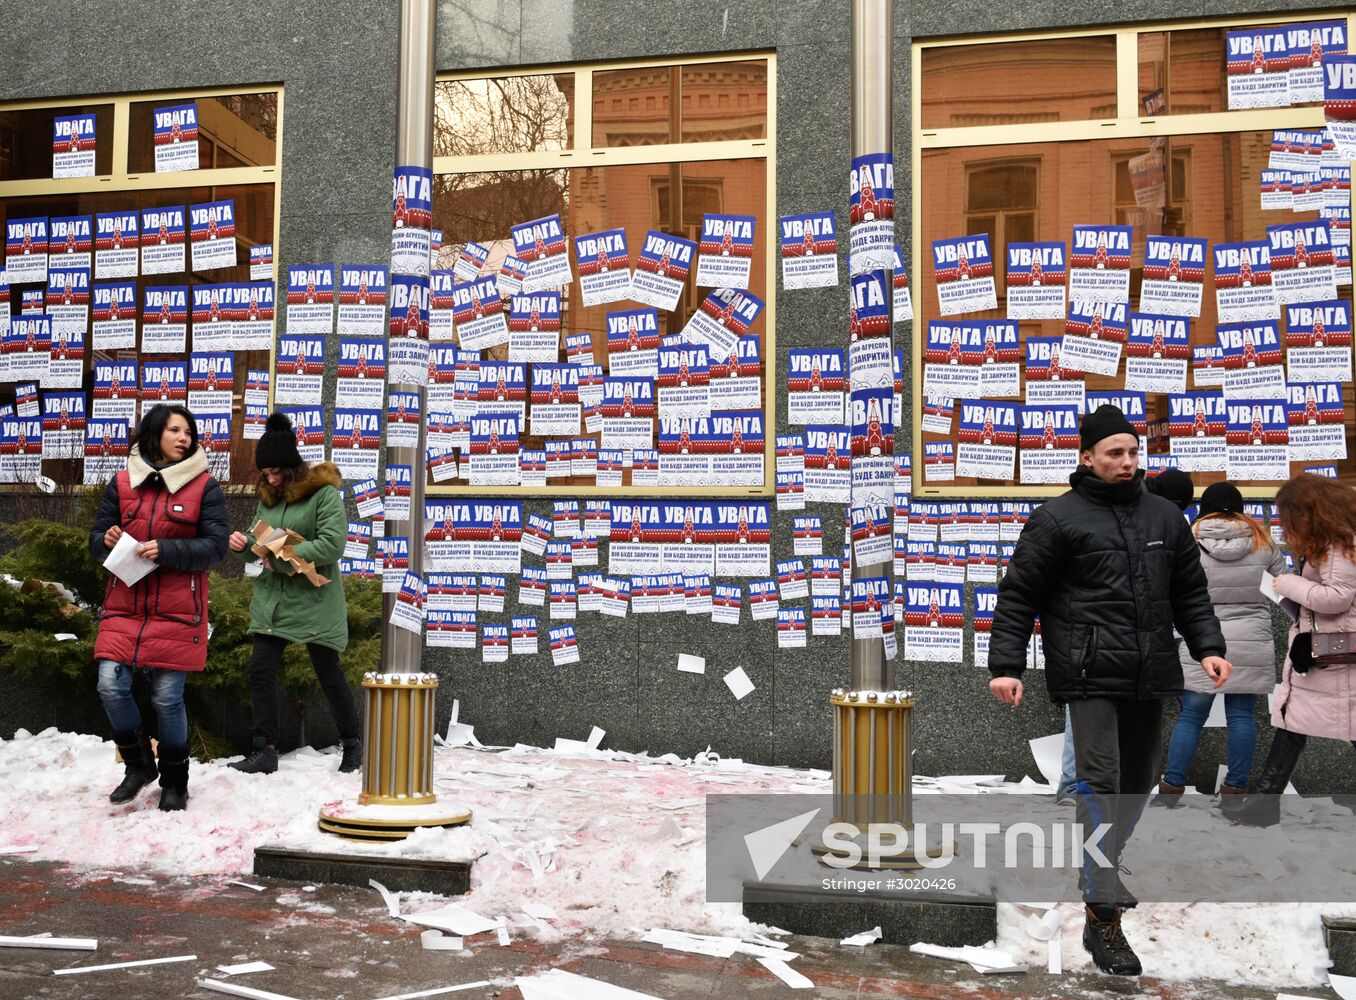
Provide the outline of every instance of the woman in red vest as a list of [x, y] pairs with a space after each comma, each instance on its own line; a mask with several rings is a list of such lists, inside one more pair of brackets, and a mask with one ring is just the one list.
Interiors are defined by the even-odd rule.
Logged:
[[[125, 468], [107, 486], [89, 540], [91, 553], [100, 563], [125, 533], [138, 542], [137, 553], [157, 567], [130, 587], [111, 575], [101, 613], [94, 652], [98, 667], [98, 690], [126, 768], [124, 780], [109, 796], [111, 803], [128, 802], [159, 774], [161, 811], [178, 811], [186, 807], [189, 753], [187, 719], [183, 698], [186, 672], [204, 670], [207, 650], [208, 570], [226, 554], [229, 530], [225, 497], [209, 470], [192, 413], [185, 406], [159, 404], [144, 414]], [[131, 691], [136, 671], [146, 670], [159, 727], [158, 768]]]

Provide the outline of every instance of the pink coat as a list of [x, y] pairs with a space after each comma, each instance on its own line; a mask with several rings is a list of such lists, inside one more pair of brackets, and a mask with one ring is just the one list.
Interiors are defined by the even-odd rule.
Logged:
[[[1287, 657], [1281, 684], [1277, 689], [1272, 711], [1272, 726], [1303, 734], [1349, 741], [1356, 739], [1356, 666], [1336, 666], [1295, 674]], [[1300, 629], [1308, 630], [1311, 626], [1320, 632], [1356, 632], [1356, 563], [1338, 551], [1334, 551], [1320, 564], [1306, 563], [1302, 575], [1286, 574], [1275, 579], [1275, 592], [1302, 605], [1300, 621], [1290, 631], [1291, 641]]]

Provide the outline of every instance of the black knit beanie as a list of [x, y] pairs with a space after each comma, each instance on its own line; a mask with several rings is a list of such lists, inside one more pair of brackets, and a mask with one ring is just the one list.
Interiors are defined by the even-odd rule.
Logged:
[[1128, 434], [1137, 438], [1138, 433], [1119, 408], [1111, 404], [1102, 404], [1094, 412], [1083, 417], [1080, 428], [1080, 450], [1089, 450], [1098, 442], [1107, 437], [1119, 434]]
[[1203, 517], [1210, 514], [1225, 512], [1241, 514], [1244, 510], [1242, 494], [1236, 486], [1228, 482], [1218, 482], [1211, 485], [1203, 492], [1200, 505], [1199, 516]]
[[1194, 498], [1194, 485], [1189, 474], [1179, 468], [1168, 468], [1151, 478], [1145, 480], [1146, 490], [1170, 501], [1183, 511], [1191, 504]]
[[257, 469], [274, 468], [294, 468], [300, 465], [302, 461], [297, 448], [295, 432], [288, 416], [284, 413], [278, 411], [271, 414], [267, 419], [264, 432], [256, 445], [255, 461]]

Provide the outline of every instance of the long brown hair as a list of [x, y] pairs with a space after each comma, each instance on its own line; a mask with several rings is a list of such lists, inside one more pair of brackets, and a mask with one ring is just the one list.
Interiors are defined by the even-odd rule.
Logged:
[[1356, 557], [1356, 491], [1327, 477], [1304, 473], [1294, 477], [1282, 486], [1276, 496], [1277, 513], [1288, 544], [1293, 554], [1310, 562], [1322, 562], [1334, 548], [1350, 558]]
[[1198, 537], [1201, 524], [1205, 521], [1216, 520], [1247, 524], [1252, 540], [1251, 551], [1255, 552], [1264, 547], [1274, 547], [1269, 530], [1256, 519], [1246, 514], [1232, 511], [1217, 511], [1196, 519], [1193, 526], [1193, 533]]

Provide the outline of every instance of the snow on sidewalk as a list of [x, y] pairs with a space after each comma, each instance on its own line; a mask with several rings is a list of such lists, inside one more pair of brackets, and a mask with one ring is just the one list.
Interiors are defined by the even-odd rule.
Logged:
[[[705, 795], [737, 792], [829, 794], [828, 772], [749, 765], [704, 753], [692, 761], [603, 750], [564, 753], [522, 746], [495, 753], [469, 747], [439, 748], [435, 755], [435, 786], [441, 800], [465, 804], [475, 812], [468, 828], [421, 830], [404, 842], [380, 846], [351, 844], [316, 829], [318, 810], [334, 800], [356, 801], [361, 776], [337, 774], [337, 754], [304, 749], [285, 756], [277, 774], [245, 776], [218, 762], [193, 765], [186, 813], [160, 813], [155, 789], [148, 789], [130, 806], [111, 806], [105, 798], [122, 776], [110, 741], [51, 729], [0, 742], [0, 785], [8, 790], [8, 815], [0, 846], [33, 848], [9, 864], [31, 858], [64, 862], [94, 872], [116, 870], [140, 875], [250, 877], [256, 846], [445, 859], [475, 859], [470, 906], [488, 918], [502, 917], [548, 942], [579, 935], [637, 939], [653, 927], [746, 938], [762, 928], [745, 920], [737, 904], [705, 902]], [[1146, 974], [1166, 979], [1207, 978], [1274, 986], [1321, 985], [1326, 957], [1318, 917], [1323, 913], [1356, 913], [1356, 907], [1309, 904], [1146, 904], [1126, 915], [1126, 932], [1144, 960]], [[1000, 903], [998, 947], [1020, 962], [1045, 967], [1047, 945], [1026, 933], [1026, 908]], [[1091, 965], [1081, 946], [1082, 907], [1061, 903], [1064, 969], [1083, 970]], [[555, 913], [550, 920], [527, 917], [524, 908]], [[1030, 782], [1001, 790], [1030, 792]]]

